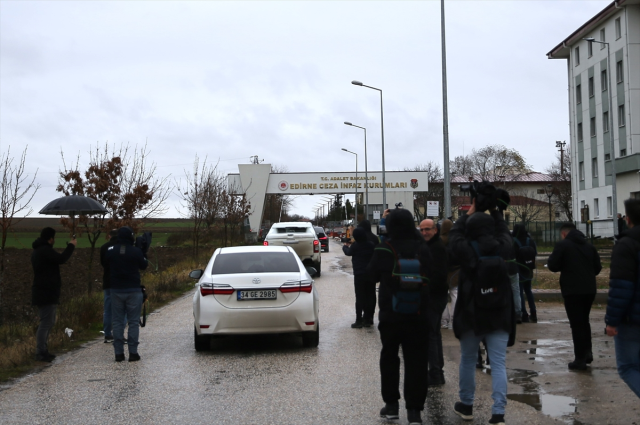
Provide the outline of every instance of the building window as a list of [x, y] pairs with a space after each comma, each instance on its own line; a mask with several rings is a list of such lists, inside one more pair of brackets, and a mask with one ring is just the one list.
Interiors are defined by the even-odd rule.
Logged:
[[580, 180], [583, 181], [585, 180], [584, 163], [585, 162], [579, 162], [579, 170]]
[[559, 212], [555, 212], [555, 218], [558, 219], [560, 218], [560, 214]]
[[622, 157], [626, 156], [626, 149], [621, 149], [620, 152], [620, 157]]
[[616, 39], [622, 38], [621, 37], [621, 23], [620, 18], [617, 18], [615, 21], [615, 29]]
[[581, 104], [582, 100], [581, 91], [581, 86], [579, 83], [576, 87], [576, 102], [577, 104]]
[[575, 66], [578, 66], [580, 63], [580, 56], [579, 47], [575, 47], [574, 52], [574, 60]]
[[596, 119], [595, 117], [591, 117], [590, 120], [590, 135], [591, 137], [595, 137], [596, 135]]
[[592, 176], [593, 178], [597, 178], [598, 176], [598, 169], [597, 158], [592, 158]]
[[593, 97], [594, 95], [594, 78], [592, 77], [591, 76], [588, 80], [588, 91], [589, 97]]
[[588, 48], [588, 56], [589, 58], [592, 57], [593, 53], [593, 42], [589, 41], [587, 44]]
[[541, 195], [545, 195], [546, 194], [544, 189], [537, 189], [537, 194]]
[[608, 84], [607, 83], [607, 71], [606, 69], [601, 71], [601, 90], [606, 92]]
[[578, 137], [578, 141], [581, 142], [583, 141], [583, 132], [582, 123], [578, 123], [577, 129]]
[[612, 217], [613, 213], [612, 208], [612, 197], [607, 197], [607, 215], [608, 217]]
[[604, 159], [606, 160], [604, 161], [609, 161], [610, 159], [610, 154], [605, 154]]
[[[605, 42], [606, 42], [605, 34], [605, 30], [604, 28], [600, 30], [600, 41]], [[602, 44], [601, 42], [600, 47], [601, 50], [605, 48], [605, 44]]]
[[631, 192], [630, 194], [630, 198], [633, 199], [640, 199], [640, 191], [636, 192]]
[[621, 127], [625, 126], [625, 108], [624, 104], [618, 106], [618, 123], [619, 127]]
[[616, 63], [616, 79], [617, 83], [622, 83], [623, 81], [623, 61], [621, 60]]
[[599, 200], [598, 198], [594, 198], [594, 208], [593, 215], [594, 213], [594, 218], [599, 218]]
[[605, 112], [603, 112], [603, 123], [602, 121], [603, 128], [603, 132], [605, 133], [609, 131], [609, 112], [607, 111]]
[[585, 201], [583, 200], [581, 200], [581, 209], [584, 209], [585, 207]]

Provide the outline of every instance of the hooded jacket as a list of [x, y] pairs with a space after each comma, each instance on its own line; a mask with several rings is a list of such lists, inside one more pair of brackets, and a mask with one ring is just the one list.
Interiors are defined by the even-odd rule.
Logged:
[[640, 277], [638, 273], [640, 262], [640, 226], [635, 226], [621, 233], [620, 241], [615, 244], [612, 253], [611, 262], [609, 290], [605, 321], [607, 325], [616, 327], [623, 322], [640, 326]]
[[358, 227], [363, 229], [365, 231], [367, 240], [373, 244], [373, 246], [376, 246], [380, 241], [379, 237], [374, 234], [373, 233], [371, 229], [372, 229], [371, 223], [367, 220], [366, 219], [361, 221]]
[[594, 294], [597, 292], [595, 276], [599, 274], [602, 268], [599, 255], [594, 246], [588, 243], [583, 233], [576, 229], [571, 229], [564, 239], [556, 243], [554, 249], [547, 262], [548, 269], [553, 272], [561, 272], [560, 279], [561, 295]]
[[140, 291], [140, 284], [141, 282], [139, 270], [143, 270], [147, 268], [148, 263], [142, 251], [138, 248], [134, 246], [133, 231], [127, 227], [123, 227], [118, 230], [117, 243], [107, 249], [106, 258], [110, 268], [110, 283], [112, 292], [131, 292]]
[[59, 253], [45, 240], [38, 238], [32, 243], [33, 253], [32, 251], [31, 261], [34, 273], [34, 277], [32, 289], [32, 304], [38, 306], [59, 304], [60, 293], [61, 289], [61, 279], [59, 266], [67, 261], [72, 254], [75, 248], [74, 244], [68, 244], [63, 252]]
[[367, 238], [365, 230], [359, 227], [354, 230], [353, 235], [355, 242], [349, 246], [343, 244], [342, 249], [345, 255], [352, 257], [353, 275], [361, 275], [366, 274], [366, 268], [373, 255], [374, 250], [374, 246]]
[[[464, 215], [455, 223], [449, 234], [449, 246], [452, 253], [461, 264], [457, 301], [455, 306], [453, 323], [454, 333], [459, 340], [465, 332], [472, 331], [477, 335], [481, 335], [499, 330], [510, 333], [509, 344], [513, 345], [515, 338], [515, 312], [513, 304], [513, 296], [509, 297], [511, 301], [502, 309], [496, 310], [489, 314], [476, 314], [475, 302], [473, 294], [475, 271], [477, 263], [477, 255], [470, 242], [477, 241], [481, 255], [499, 255], [506, 261], [513, 257], [512, 241], [508, 228], [501, 214], [497, 211], [493, 211], [490, 216], [479, 211], [470, 216]], [[509, 285], [508, 290], [512, 291]]]

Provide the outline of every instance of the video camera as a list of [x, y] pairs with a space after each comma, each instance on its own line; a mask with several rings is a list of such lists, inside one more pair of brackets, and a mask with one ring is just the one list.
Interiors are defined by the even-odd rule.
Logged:
[[144, 233], [136, 238], [135, 242], [135, 246], [140, 249], [141, 249], [144, 254], [146, 255], [150, 246], [151, 246], [152, 238], [152, 233], [150, 232], [144, 232]]
[[466, 192], [470, 192], [471, 201], [476, 200], [476, 211], [482, 212], [495, 209], [496, 207], [501, 211], [505, 211], [510, 202], [510, 197], [507, 191], [503, 189], [497, 188], [489, 182], [485, 181], [479, 182], [475, 179], [472, 183], [460, 185], [460, 190]]

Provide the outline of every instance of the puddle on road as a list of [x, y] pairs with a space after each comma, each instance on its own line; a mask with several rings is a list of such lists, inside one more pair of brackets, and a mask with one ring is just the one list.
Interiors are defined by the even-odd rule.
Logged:
[[581, 422], [573, 418], [573, 414], [577, 413], [577, 400], [570, 397], [547, 394], [534, 379], [534, 378], [542, 374], [536, 371], [520, 369], [507, 369], [508, 380], [513, 383], [522, 387], [524, 393], [518, 394], [507, 394], [508, 399], [529, 405], [544, 414], [572, 425], [581, 425]]

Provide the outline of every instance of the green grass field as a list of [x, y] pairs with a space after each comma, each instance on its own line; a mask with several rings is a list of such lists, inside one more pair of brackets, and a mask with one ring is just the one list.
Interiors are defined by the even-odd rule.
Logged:
[[[15, 233], [11, 233], [7, 236], [6, 247], [9, 248], [14, 248], [31, 249], [32, 244], [39, 236], [39, 232], [19, 232]], [[170, 233], [153, 232], [153, 237], [152, 242], [153, 246], [166, 246]], [[56, 239], [54, 247], [62, 249], [70, 239], [69, 234], [65, 232], [58, 232], [56, 235]], [[90, 243], [85, 233], [84, 235], [78, 237], [78, 248], [90, 248]], [[106, 242], [106, 240], [102, 234], [96, 243], [96, 247], [99, 247]]]

